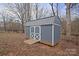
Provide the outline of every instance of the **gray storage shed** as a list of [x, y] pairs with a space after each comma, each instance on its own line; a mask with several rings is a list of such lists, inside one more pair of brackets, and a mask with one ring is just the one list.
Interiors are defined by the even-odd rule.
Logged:
[[60, 36], [60, 31], [61, 23], [59, 17], [55, 16], [50, 16], [52, 17], [48, 17], [35, 20], [31, 20], [27, 22], [26, 21], [25, 28], [25, 34], [30, 38], [35, 39], [33, 40], [38, 40], [43, 43], [46, 44], [53, 46], [57, 44], [59, 42]]

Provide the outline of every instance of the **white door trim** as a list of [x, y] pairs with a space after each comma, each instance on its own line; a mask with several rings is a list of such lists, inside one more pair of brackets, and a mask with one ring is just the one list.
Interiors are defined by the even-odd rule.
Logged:
[[[31, 37], [33, 39], [31, 36], [32, 35], [31, 28], [35, 26], [30, 26], [30, 39]], [[34, 38], [35, 40], [35, 32], [34, 34]], [[35, 31], [35, 30], [34, 29], [34, 31]]]
[[41, 40], [41, 26], [36, 26], [34, 27], [39, 27], [39, 40]]
[[39, 42], [41, 39], [41, 26], [30, 26], [30, 38], [33, 38], [31, 36], [32, 32], [31, 34], [31, 28], [34, 27], [34, 40], [35, 38], [35, 33], [36, 35], [35, 31], [35, 27], [39, 27], [39, 34], [38, 32], [39, 36], [39, 40], [38, 38]]

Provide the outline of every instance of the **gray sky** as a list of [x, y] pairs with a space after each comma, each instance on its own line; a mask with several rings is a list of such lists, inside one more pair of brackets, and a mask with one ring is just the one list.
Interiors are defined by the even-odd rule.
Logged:
[[[59, 7], [59, 11], [60, 15], [63, 15], [61, 16], [65, 15], [65, 5], [62, 3], [60, 3], [58, 9]], [[40, 5], [40, 9], [42, 6], [45, 10], [47, 8], [50, 12], [51, 8], [51, 5], [50, 7], [49, 3], [41, 3]], [[5, 9], [6, 3], [0, 3], [0, 12]], [[55, 3], [54, 6], [56, 6]], [[1, 16], [0, 19], [1, 21]], [[56, 8], [55, 9], [56, 11]]]

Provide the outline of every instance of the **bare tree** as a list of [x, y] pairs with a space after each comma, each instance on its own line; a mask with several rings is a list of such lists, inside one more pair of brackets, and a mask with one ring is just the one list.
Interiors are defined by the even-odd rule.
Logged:
[[[24, 34], [24, 21], [27, 20], [26, 17], [27, 8], [26, 10], [27, 6], [26, 5], [28, 4], [25, 3], [16, 3], [12, 4], [8, 4], [8, 8], [10, 12], [11, 11], [18, 16], [18, 17], [21, 21], [22, 25], [22, 30]], [[29, 8], [29, 7], [28, 6], [28, 8]]]
[[38, 3], [36, 3], [36, 20], [38, 17]]
[[26, 16], [27, 15], [26, 19], [27, 18], [26, 22], [27, 21], [31, 20], [31, 4], [29, 3], [27, 3], [27, 7], [26, 14], [27, 12]]
[[67, 18], [66, 23], [67, 21], [66, 27], [66, 31], [67, 39], [70, 39], [71, 31], [71, 21], [70, 8], [70, 3], [66, 3], [66, 20]]
[[53, 3], [49, 3], [52, 9], [53, 15], [55, 16], [54, 6]]
[[31, 4], [32, 9], [31, 7], [31, 18], [35, 20], [36, 19], [44, 18], [44, 17], [48, 16], [49, 12], [49, 9], [45, 8], [43, 7], [45, 6], [40, 6], [42, 5], [38, 3], [35, 3]]
[[57, 17], [58, 15], [58, 2], [57, 4], [57, 8], [56, 6], [57, 12]]
[[66, 23], [67, 21], [66, 27], [66, 31], [67, 39], [71, 39], [71, 8], [74, 8], [72, 7], [76, 5], [77, 4], [69, 3], [65, 3], [66, 7], [66, 20], [67, 18]]
[[38, 18], [42, 18], [47, 17], [48, 14], [50, 14], [48, 9], [46, 8], [47, 9], [43, 8], [39, 8], [38, 11]]
[[4, 25], [4, 29], [6, 32], [6, 16], [5, 11], [1, 11], [0, 14], [3, 20]]

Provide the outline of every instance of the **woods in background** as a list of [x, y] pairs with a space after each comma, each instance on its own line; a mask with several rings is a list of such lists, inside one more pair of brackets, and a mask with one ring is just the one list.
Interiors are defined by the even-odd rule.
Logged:
[[[51, 6], [49, 8], [47, 7], [48, 8], [40, 7], [41, 4], [39, 3], [32, 3], [34, 4], [26, 3], [13, 3], [11, 4], [7, 4], [5, 5], [5, 9], [0, 12], [0, 15], [2, 19], [2, 21], [0, 21], [0, 31], [20, 31], [24, 33], [24, 24], [31, 19], [44, 18], [42, 17], [53, 16], [59, 16], [61, 20], [62, 28], [61, 32], [68, 35], [66, 36], [69, 36], [73, 33], [79, 33], [78, 24], [79, 26], [79, 22], [78, 19], [79, 21], [78, 15], [79, 17], [79, 11], [78, 13], [79, 8], [79, 4], [73, 3], [71, 3], [67, 4], [63, 3], [64, 6], [62, 7], [65, 7], [65, 12], [64, 13], [62, 12], [60, 6], [61, 8], [61, 4], [57, 3], [48, 3], [47, 5]], [[63, 15], [60, 14], [63, 13]]]

